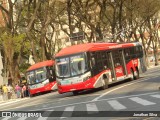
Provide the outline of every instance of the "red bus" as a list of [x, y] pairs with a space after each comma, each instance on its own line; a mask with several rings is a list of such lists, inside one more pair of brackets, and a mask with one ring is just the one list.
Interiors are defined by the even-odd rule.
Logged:
[[52, 60], [47, 60], [49, 61], [45, 61], [37, 63], [29, 67], [27, 70], [26, 77], [27, 75], [27, 81], [29, 89], [30, 96], [32, 96], [38, 93], [46, 92], [54, 90], [58, 89], [57, 88], [56, 77], [54, 69], [54, 64], [56, 63]]
[[131, 80], [139, 78], [139, 74], [146, 71], [146, 67], [145, 63], [144, 54], [141, 43], [137, 42], [132, 43], [90, 43], [71, 46], [63, 49], [58, 53], [57, 53], [55, 58], [56, 64], [56, 71], [58, 91], [61, 95], [61, 93], [69, 92], [73, 92], [73, 94], [77, 94], [79, 91], [96, 88], [102, 87], [103, 89], [107, 88], [109, 84], [113, 83], [127, 79], [131, 79]]

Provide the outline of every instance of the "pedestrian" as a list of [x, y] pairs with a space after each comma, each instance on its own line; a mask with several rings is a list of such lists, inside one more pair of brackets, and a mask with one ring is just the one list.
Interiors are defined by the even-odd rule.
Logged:
[[8, 89], [8, 99], [12, 99], [13, 89], [13, 88], [9, 83], [7, 87]]
[[2, 85], [0, 85], [0, 101], [3, 100], [2, 91]]
[[23, 98], [26, 97], [26, 85], [24, 84], [22, 88], [22, 92]]
[[0, 87], [0, 95], [2, 95], [2, 84]]
[[5, 83], [2, 88], [3, 94], [3, 98], [4, 102], [6, 100], [8, 100], [8, 89]]
[[30, 89], [28, 83], [26, 86], [27, 92], [27, 96], [30, 97]]
[[21, 96], [21, 88], [18, 84], [15, 86], [15, 89], [17, 97], [18, 98], [22, 97]]

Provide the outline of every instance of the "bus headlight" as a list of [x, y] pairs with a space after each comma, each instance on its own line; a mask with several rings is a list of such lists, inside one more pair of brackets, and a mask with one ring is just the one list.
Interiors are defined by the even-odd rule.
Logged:
[[83, 78], [83, 82], [89, 79], [90, 77], [91, 76], [87, 76]]
[[46, 86], [49, 82], [48, 78], [47, 80], [46, 80], [42, 82], [43, 86]]

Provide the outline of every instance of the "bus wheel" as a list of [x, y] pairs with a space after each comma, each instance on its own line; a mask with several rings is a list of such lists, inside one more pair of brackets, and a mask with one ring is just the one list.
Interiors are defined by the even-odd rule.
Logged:
[[102, 87], [103, 91], [104, 90], [108, 88], [108, 81], [107, 77], [105, 78], [103, 78], [104, 83]]
[[73, 91], [73, 95], [78, 95], [79, 92], [77, 91]]
[[134, 77], [135, 80], [139, 78], [139, 71], [137, 67], [136, 69], [136, 73]]
[[130, 69], [131, 76], [130, 80], [134, 80], [134, 73], [132, 69]]

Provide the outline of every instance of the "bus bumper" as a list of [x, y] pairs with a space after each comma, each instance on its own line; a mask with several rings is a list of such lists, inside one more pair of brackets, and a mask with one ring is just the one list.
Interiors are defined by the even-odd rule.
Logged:
[[49, 91], [54, 90], [54, 87], [56, 90], [56, 82], [52, 82], [54, 83], [50, 83], [42, 87], [31, 89], [29, 89], [29, 91], [31, 95], [35, 94]]
[[95, 82], [92, 80], [87, 80], [87, 81], [79, 83], [67, 85], [58, 85], [58, 91], [60, 94], [68, 92], [77, 91], [79, 91], [93, 88], [95, 87], [93, 86]]

